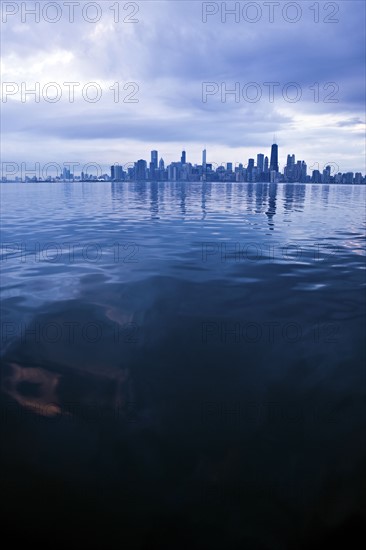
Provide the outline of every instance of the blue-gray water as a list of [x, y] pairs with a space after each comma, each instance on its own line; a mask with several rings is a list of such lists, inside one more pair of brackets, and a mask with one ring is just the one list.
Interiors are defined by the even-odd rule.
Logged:
[[313, 548], [358, 530], [365, 505], [365, 351], [362, 337], [365, 329], [365, 186], [278, 184], [154, 183], [95, 183], [1, 184], [2, 236], [1, 320], [2, 340], [2, 423], [7, 441], [2, 461], [7, 521], [45, 540], [55, 528], [69, 542], [92, 540], [101, 548], [116, 533], [126, 548], [205, 548], [252, 549]]

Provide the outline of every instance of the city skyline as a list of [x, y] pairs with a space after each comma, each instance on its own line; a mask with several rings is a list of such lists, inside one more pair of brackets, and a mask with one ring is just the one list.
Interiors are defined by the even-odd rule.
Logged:
[[[143, 159], [125, 163], [116, 163], [110, 166], [110, 173], [103, 173], [102, 166], [96, 163], [90, 163], [78, 174], [73, 169], [81, 163], [64, 163], [63, 167], [57, 163], [49, 163], [42, 167], [39, 162], [32, 168], [23, 163], [21, 167], [21, 176], [17, 175], [19, 168], [15, 163], [2, 163], [2, 181], [86, 181], [90, 180], [109, 181], [197, 181], [223, 182], [278, 183], [319, 183], [362, 184], [366, 183], [366, 176], [361, 172], [343, 172], [339, 170], [339, 166], [334, 162], [327, 163], [323, 168], [318, 164], [310, 166], [302, 159], [297, 159], [294, 153], [287, 154], [286, 163], [281, 170], [278, 160], [279, 148], [278, 144], [273, 142], [268, 156], [261, 152], [256, 154], [255, 158], [250, 158], [245, 162], [238, 163], [226, 162], [219, 165], [213, 162], [207, 162], [207, 148], [203, 149], [201, 155], [201, 164], [189, 162], [186, 149], [181, 151], [180, 160], [166, 163], [157, 149], [150, 150], [150, 161]], [[59, 169], [59, 173], [55, 176], [49, 175], [49, 169]], [[88, 166], [96, 170], [97, 174], [87, 171]]]

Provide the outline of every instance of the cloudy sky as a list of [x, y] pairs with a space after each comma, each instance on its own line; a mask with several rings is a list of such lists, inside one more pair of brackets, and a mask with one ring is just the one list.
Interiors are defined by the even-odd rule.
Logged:
[[[279, 161], [282, 168], [288, 153], [295, 153], [297, 161], [305, 159], [310, 169], [333, 162], [342, 171], [365, 171], [364, 127], [365, 41], [365, 2], [356, 0], [329, 2], [239, 2], [236, 15], [226, 14], [220, 2], [187, 1], [183, 0], [122, 2], [79, 2], [2, 2], [2, 161], [34, 163], [96, 162], [104, 166], [118, 162], [124, 164], [140, 158], [149, 159], [151, 149], [157, 149], [166, 162], [179, 161], [182, 148], [187, 151], [187, 161], [200, 164], [202, 148], [207, 147], [207, 161], [219, 164], [223, 162], [243, 163], [260, 152], [268, 155], [274, 134], [279, 145]], [[40, 9], [39, 22], [24, 9], [34, 10], [37, 3]], [[39, 85], [39, 99], [24, 92]], [[236, 2], [227, 2], [223, 5], [232, 10]], [[224, 93], [236, 89], [236, 95]]]

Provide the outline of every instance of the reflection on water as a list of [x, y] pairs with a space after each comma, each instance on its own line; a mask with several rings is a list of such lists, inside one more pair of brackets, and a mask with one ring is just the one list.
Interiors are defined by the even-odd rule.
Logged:
[[362, 344], [365, 325], [364, 187], [280, 184], [138, 183], [29, 184], [2, 184], [2, 422], [7, 443], [2, 460], [8, 524], [14, 528], [21, 522], [36, 536], [62, 530], [67, 538], [106, 546], [110, 536], [122, 533], [127, 548], [246, 548], [257, 549], [317, 547], [357, 532], [364, 503], [365, 417], [363, 406], [365, 352]]

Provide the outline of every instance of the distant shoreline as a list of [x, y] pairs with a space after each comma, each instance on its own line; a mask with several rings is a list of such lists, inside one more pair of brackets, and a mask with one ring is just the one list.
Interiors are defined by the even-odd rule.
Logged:
[[41, 183], [45, 184], [66, 183], [74, 184], [83, 183], [99, 183], [103, 184], [108, 183], [108, 184], [121, 183], [127, 184], [132, 183], [167, 183], [174, 184], [178, 183], [185, 184], [225, 184], [236, 185], [249, 184], [254, 185], [262, 184], [274, 185], [272, 184], [281, 185], [289, 184], [294, 185], [305, 185], [303, 186], [314, 185], [359, 186], [365, 186], [366, 182], [357, 183], [315, 182], [270, 182], [266, 181], [250, 182], [224, 181], [191, 181], [169, 180], [116, 180], [112, 181], [108, 180], [70, 180], [48, 181], [21, 181], [9, 180], [7, 181], [0, 181], [0, 183], [6, 184], [10, 183], [21, 184], [28, 184]]

